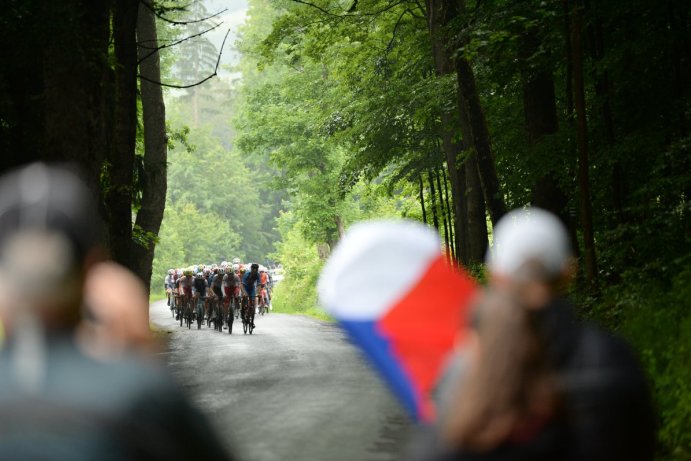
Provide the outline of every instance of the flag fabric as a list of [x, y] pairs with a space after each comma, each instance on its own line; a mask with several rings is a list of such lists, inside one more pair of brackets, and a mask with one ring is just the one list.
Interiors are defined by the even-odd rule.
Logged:
[[465, 328], [465, 311], [476, 290], [475, 282], [459, 269], [448, 264], [441, 250], [441, 244], [437, 234], [422, 224], [410, 221], [371, 221], [353, 225], [335, 249], [322, 272], [318, 284], [319, 300], [347, 332], [355, 344], [360, 347], [415, 420], [429, 423], [435, 416], [431, 393], [453, 346]]

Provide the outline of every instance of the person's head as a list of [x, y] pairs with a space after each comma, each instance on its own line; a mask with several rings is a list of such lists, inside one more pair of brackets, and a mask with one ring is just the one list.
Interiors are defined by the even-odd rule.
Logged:
[[530, 207], [511, 211], [498, 222], [493, 231], [493, 247], [488, 251], [486, 260], [490, 274], [490, 286], [509, 289], [516, 292], [525, 306], [529, 308], [538, 308], [543, 306], [566, 285], [573, 275], [573, 262], [568, 231], [555, 215], [538, 208]]
[[93, 199], [93, 194], [74, 172], [63, 166], [52, 166], [41, 163], [34, 163], [6, 174], [0, 180], [0, 285], [0, 292], [5, 296], [4, 303], [10, 309], [5, 316], [12, 317], [30, 310], [49, 329], [73, 329], [79, 322], [86, 271], [103, 257], [100, 245], [100, 222]]
[[534, 321], [535, 312], [527, 310], [516, 298], [506, 291], [490, 288], [477, 297], [474, 309], [474, 329], [469, 333], [467, 366], [451, 406], [442, 422], [444, 437], [454, 446], [483, 451], [497, 446], [508, 439], [526, 421], [544, 421], [556, 415], [559, 402], [556, 381], [547, 361], [543, 339]]
[[257, 263], [253, 263], [252, 265], [251, 263], [251, 272], [256, 273], [258, 272], [259, 266]]

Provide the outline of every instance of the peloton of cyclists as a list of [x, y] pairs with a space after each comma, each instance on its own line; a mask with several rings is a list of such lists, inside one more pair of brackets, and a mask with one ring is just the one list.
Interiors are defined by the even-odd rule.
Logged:
[[[185, 302], [191, 301], [195, 314], [197, 304], [200, 298], [204, 300], [204, 317], [208, 320], [213, 320], [212, 302], [219, 302], [223, 309], [224, 321], [228, 316], [229, 312], [238, 319], [245, 298], [249, 308], [255, 313], [260, 305], [267, 313], [270, 306], [272, 281], [271, 276], [267, 268], [256, 263], [248, 264], [242, 264], [239, 258], [233, 258], [232, 262], [223, 261], [220, 265], [215, 264], [211, 265], [199, 264], [186, 267], [168, 270], [164, 282], [168, 306], [175, 311], [175, 319], [180, 320], [181, 308]], [[225, 324], [223, 328], [227, 329], [229, 325]], [[253, 323], [252, 328], [256, 327]]]

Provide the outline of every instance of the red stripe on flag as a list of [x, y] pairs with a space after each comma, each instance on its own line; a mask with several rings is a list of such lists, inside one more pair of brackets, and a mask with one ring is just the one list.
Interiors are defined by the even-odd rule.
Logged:
[[407, 295], [391, 308], [378, 323], [381, 330], [389, 339], [394, 353], [400, 361], [418, 395], [420, 417], [424, 421], [430, 421], [435, 417], [430, 394], [438, 379], [449, 353], [458, 337], [466, 329], [465, 322], [467, 308], [470, 300], [476, 291], [476, 283], [463, 272], [449, 265], [442, 254], [433, 261], [423, 276]]

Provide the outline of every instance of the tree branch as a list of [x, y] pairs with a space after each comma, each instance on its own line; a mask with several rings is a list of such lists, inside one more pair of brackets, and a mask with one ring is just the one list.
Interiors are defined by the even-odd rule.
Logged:
[[401, 14], [398, 19], [394, 26], [391, 39], [388, 44], [386, 48], [386, 54], [390, 53], [393, 48], [393, 44], [395, 40], [397, 31], [402, 19], [403, 19], [404, 15], [409, 12], [412, 14], [412, 13], [407, 7]]
[[222, 14], [228, 10], [227, 8], [220, 11], [208, 17], [194, 20], [186, 21], [178, 21], [170, 19], [165, 17], [159, 12], [151, 5], [145, 0], [140, 0], [140, 3], [150, 10], [160, 19], [171, 24], [176, 25], [185, 25], [198, 23], [206, 21], [218, 16]]
[[138, 60], [137, 64], [139, 64], [143, 61], [151, 56], [157, 52], [161, 50], [175, 46], [186, 41], [203, 35], [221, 26], [224, 23], [219, 23], [219, 24], [199, 33], [192, 35], [169, 44], [164, 44], [160, 46], [154, 47], [148, 47], [143, 45], [140, 43], [136, 44], [141, 48], [152, 50], [147, 54]]
[[293, 2], [309, 6], [318, 10], [327, 15], [338, 18], [355, 17], [372, 16], [376, 16], [406, 2], [406, 0], [401, 0], [390, 4], [377, 11], [369, 13], [364, 13], [360, 12], [350, 13], [347, 12], [342, 14], [333, 13], [323, 8], [318, 5], [302, 0], [292, 0]]
[[151, 50], [157, 50], [162, 48], [162, 46], [171, 47], [188, 40], [205, 34], [223, 25], [223, 22], [222, 22], [208, 29], [193, 35], [187, 37], [182, 39], [158, 39], [158, 43], [166, 41], [175, 42], [159, 46], [147, 46], [143, 44], [153, 42], [153, 40], [145, 40], [137, 42], [138, 47]]
[[181, 85], [169, 84], [153, 80], [143, 76], [140, 74], [137, 76], [142, 80], [165, 87], [181, 89], [185, 89], [194, 87], [202, 84], [214, 77], [218, 75], [217, 73], [220, 63], [223, 51], [224, 45], [231, 29], [228, 29], [225, 35], [221, 46], [219, 52], [216, 65], [213, 73], [209, 75], [203, 79], [195, 83], [186, 85]]

